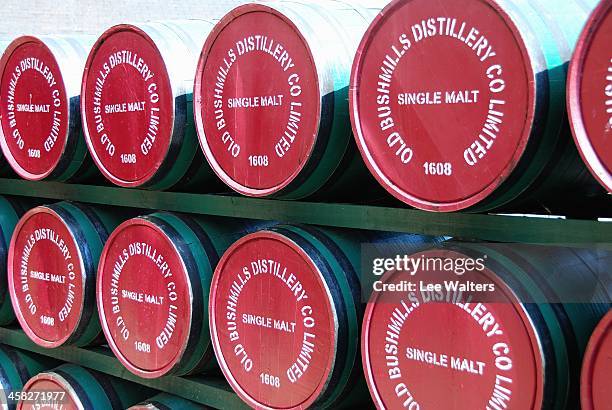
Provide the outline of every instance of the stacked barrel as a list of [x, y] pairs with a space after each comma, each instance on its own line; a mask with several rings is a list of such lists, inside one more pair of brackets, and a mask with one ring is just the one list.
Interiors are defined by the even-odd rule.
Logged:
[[142, 377], [153, 378], [168, 374], [183, 375], [209, 371], [215, 368], [207, 315], [208, 297], [212, 275], [220, 256], [231, 242], [257, 226], [244, 223], [234, 223], [212, 219], [199, 219], [168, 213], [155, 213], [126, 221], [115, 230], [104, 247], [98, 270], [97, 292], [99, 313], [108, 344], [127, 369]]
[[95, 163], [107, 179], [120, 186], [165, 189], [180, 184], [210, 191], [211, 175], [199, 152], [193, 124], [192, 85], [199, 48], [212, 27], [212, 22], [205, 20], [185, 21], [116, 26], [109, 29], [96, 41], [88, 57], [83, 77], [81, 109], [86, 141]]
[[93, 175], [93, 168], [83, 139], [79, 108], [80, 91], [80, 78], [88, 51], [93, 40], [89, 37], [69, 37], [51, 36], [38, 38], [29, 36], [16, 38], [8, 45], [0, 60], [0, 91], [1, 109], [0, 145], [7, 161], [20, 177], [32, 180], [50, 179], [62, 181], [73, 179], [85, 180]]
[[[100, 410], [105, 409], [124, 409], [142, 400], [151, 394], [151, 390], [140, 386], [71, 364], [65, 364], [48, 371], [39, 373], [28, 381], [23, 388], [23, 392], [26, 399], [21, 399], [17, 408], [21, 409], [30, 408], [59, 408]], [[32, 392], [43, 393], [34, 395], [32, 399], [26, 397]]]
[[[609, 216], [612, 181], [608, 145], [612, 123], [611, 1], [401, 0], [390, 1], [294, 0], [243, 4], [221, 17], [115, 25], [98, 36], [22, 36], [0, 45], [0, 145], [9, 167], [22, 179], [102, 184], [107, 182], [123, 188], [208, 193], [233, 190], [236, 195], [286, 200], [399, 202], [429, 212], [544, 212], [591, 218]], [[0, 283], [0, 326], [17, 321], [29, 339], [44, 349], [107, 347], [135, 380], [198, 375], [223, 376], [241, 399], [251, 408], [284, 409], [364, 407], [391, 408], [600, 409], [609, 404], [612, 296], [609, 245], [585, 247], [465, 243], [455, 238], [323, 228], [298, 224], [151, 211], [64, 201], [41, 204], [39, 199], [0, 198], [0, 258], [5, 258]], [[200, 409], [198, 404], [91, 370], [0, 346], [0, 382], [3, 392], [53, 391], [63, 397], [44, 395], [35, 403], [21, 395], [0, 398], [10, 408], [62, 405], [90, 409]]]
[[[419, 287], [402, 293], [375, 292], [369, 302], [365, 317], [362, 338], [363, 362], [371, 394], [379, 408], [454, 408], [579, 408], [580, 366], [589, 336], [602, 316], [609, 312], [612, 293], [605, 281], [610, 276], [604, 269], [610, 258], [597, 252], [555, 246], [458, 244], [450, 241], [440, 248], [412, 253], [411, 258], [424, 260], [434, 268], [424, 265], [412, 272], [390, 271], [381, 279], [385, 286], [400, 285], [417, 276], [423, 282]], [[439, 383], [446, 385], [445, 395], [439, 394]], [[461, 276], [461, 285], [453, 287], [447, 284], [457, 283], [457, 275]], [[434, 288], [435, 282], [444, 283], [444, 287]], [[464, 261], [472, 261], [471, 268]]]
[[238, 193], [251, 196], [271, 196], [292, 199], [304, 198], [316, 194], [356, 196], [350, 184], [366, 177], [365, 170], [359, 159], [351, 137], [347, 104], [350, 65], [360, 37], [378, 9], [352, 5], [348, 2], [324, 1], [319, 3], [300, 1], [244, 5], [227, 14], [216, 26], [205, 42], [199, 63], [194, 87], [195, 114], [201, 146], [208, 161], [221, 180]]
[[[587, 2], [564, 1], [558, 4], [540, 0], [519, 3], [473, 0], [435, 3], [416, 1], [393, 1], [376, 19], [363, 39], [353, 67], [350, 101], [355, 137], [368, 167], [385, 188], [398, 199], [417, 208], [433, 211], [512, 209], [551, 209], [577, 213], [568, 192], [580, 202], [590, 197], [595, 203], [603, 193], [581, 162], [569, 137], [564, 103], [566, 67], [580, 30], [590, 11]], [[608, 198], [601, 198], [605, 203], [604, 210], [609, 211]]]
[[20, 395], [24, 386], [30, 378], [36, 375], [40, 372], [44, 371], [57, 364], [54, 360], [31, 353], [3, 346], [0, 346], [0, 374], [3, 376], [0, 380], [0, 404], [5, 409], [7, 408], [13, 410], [21, 399]]
[[10, 295], [17, 318], [26, 334], [37, 344], [50, 348], [68, 344], [84, 346], [100, 341], [101, 331], [95, 307], [95, 287], [97, 263], [103, 246], [110, 232], [116, 224], [116, 217], [95, 208], [73, 203], [64, 202], [51, 205], [33, 208], [24, 215], [15, 228], [11, 241], [7, 264]]
[[219, 364], [226, 377], [236, 392], [253, 408], [306, 408], [311, 406], [336, 408], [348, 399], [356, 403], [363, 401], [365, 389], [360, 389], [359, 383], [361, 371], [358, 358], [359, 323], [361, 312], [359, 280], [359, 259], [355, 244], [311, 228], [292, 226], [278, 226], [242, 238], [225, 253], [216, 270], [210, 297], [211, 333]]

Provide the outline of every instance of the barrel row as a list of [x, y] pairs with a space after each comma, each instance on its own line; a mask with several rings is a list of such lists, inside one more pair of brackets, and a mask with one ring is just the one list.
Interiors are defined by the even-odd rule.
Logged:
[[[48, 348], [64, 345], [88, 346], [106, 342], [126, 369], [143, 378], [221, 372], [239, 396], [253, 408], [336, 408], [369, 402], [368, 394], [380, 408], [449, 408], [460, 402], [471, 408], [573, 408], [578, 407], [581, 365], [583, 408], [593, 408], [584, 403], [608, 401], [611, 290], [608, 253], [581, 249], [466, 244], [443, 238], [324, 229], [308, 226], [199, 217], [161, 212], [120, 221], [108, 209], [65, 202], [37, 207], [23, 214], [12, 200], [4, 200], [1, 215], [16, 215], [1, 224], [8, 255], [6, 303], [10, 299], [20, 325], [34, 342]], [[438, 282], [460, 280], [464, 285], [495, 286], [497, 291], [484, 295], [472, 289], [409, 288], [407, 284], [431, 276], [449, 274], [445, 268], [424, 267], [406, 272], [380, 259], [386, 255], [408, 255], [410, 259], [450, 261], [456, 268], [450, 277], [438, 277]], [[466, 267], [467, 258], [483, 264], [480, 269]], [[449, 391], [440, 396], [438, 386], [443, 380]], [[596, 323], [607, 314], [595, 332]]]
[[[157, 189], [175, 188], [211, 192], [221, 189], [219, 179], [243, 195], [300, 198], [317, 195], [351, 195], [351, 182], [371, 178], [360, 159], [351, 136], [347, 99], [350, 66], [360, 37], [381, 6], [377, 5], [354, 6], [337, 0], [321, 2], [280, 2], [242, 5], [222, 19], [169, 21], [141, 24], [124, 24], [111, 27], [96, 40], [92, 38], [73, 39], [20, 37], [11, 43], [3, 54], [0, 72], [4, 86], [0, 93], [3, 108], [0, 138], [6, 158], [21, 177], [35, 180], [44, 179], [97, 182], [90, 165], [91, 159], [105, 178], [118, 186]], [[73, 167], [61, 171], [56, 163], [60, 159]], [[252, 27], [258, 27], [258, 34], [251, 35]]]
[[[394, 0], [383, 8], [381, 2], [299, 1], [243, 4], [220, 19], [115, 25], [96, 39], [85, 37], [21, 37], [8, 44], [0, 60], [0, 144], [7, 160], [19, 176], [29, 179], [95, 180], [93, 162], [106, 178], [119, 186], [158, 189], [177, 188], [210, 192], [221, 190], [218, 180], [242, 195], [286, 198], [359, 198], [382, 195], [378, 185], [408, 205], [431, 211], [487, 211], [495, 209], [601, 215], [609, 214], [610, 161], [606, 144], [610, 130], [610, 60], [607, 49], [610, 38], [610, 1], [581, 0], [512, 2], [503, 0], [448, 0], [433, 4], [425, 0]], [[355, 190], [356, 182], [369, 189]]]

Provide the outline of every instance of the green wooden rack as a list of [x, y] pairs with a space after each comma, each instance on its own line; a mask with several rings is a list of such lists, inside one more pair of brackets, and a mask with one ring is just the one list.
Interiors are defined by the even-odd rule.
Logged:
[[[0, 179], [0, 194], [40, 198], [46, 200], [72, 200], [86, 203], [229, 217], [259, 219], [347, 228], [410, 233], [437, 236], [443, 235], [479, 241], [486, 241], [604, 247], [612, 249], [612, 222], [504, 215], [455, 213], [437, 214], [401, 207], [289, 201], [247, 198], [228, 194], [205, 194], [149, 191], [105, 186], [28, 181], [13, 179]], [[88, 348], [65, 347], [54, 349], [46, 349], [33, 344], [21, 330], [14, 328], [0, 328], [0, 343], [16, 347], [77, 364], [217, 408], [247, 408], [221, 376], [198, 377], [179, 377], [169, 376], [156, 379], [143, 379], [129, 373], [106, 347]]]

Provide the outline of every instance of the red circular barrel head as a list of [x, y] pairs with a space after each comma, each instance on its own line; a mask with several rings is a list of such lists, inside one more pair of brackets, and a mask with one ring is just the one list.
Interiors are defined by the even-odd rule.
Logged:
[[114, 231], [104, 247], [99, 264], [97, 283], [98, 306], [102, 327], [110, 347], [122, 363], [133, 373], [146, 378], [154, 378], [169, 373], [181, 358], [190, 335], [192, 290], [185, 265], [174, 243], [159, 227], [144, 219], [136, 218], [123, 223]]
[[27, 400], [20, 400], [16, 408], [20, 410], [31, 409], [59, 408], [69, 410], [76, 410], [84, 408], [84, 406], [77, 394], [67, 381], [57, 374], [50, 372], [46, 372], [35, 376], [26, 383], [21, 392]]
[[153, 40], [143, 31], [134, 26], [120, 25], [107, 30], [96, 42], [87, 60], [82, 87], [82, 115], [87, 143], [94, 160], [102, 172], [112, 182], [125, 188], [143, 185], [152, 179], [164, 160], [168, 151], [174, 122], [174, 100], [169, 78], [163, 59]]
[[0, 113], [2, 120], [0, 130], [0, 143], [5, 157], [17, 174], [23, 178], [33, 180], [40, 180], [51, 174], [59, 162], [66, 147], [70, 104], [67, 98], [61, 71], [55, 58], [51, 51], [40, 39], [24, 36], [13, 41], [0, 59]]
[[337, 334], [336, 329], [337, 318], [330, 302], [331, 296], [318, 268], [306, 253], [286, 237], [272, 232], [259, 232], [242, 238], [225, 253], [216, 269], [211, 286], [210, 308], [211, 334], [217, 359], [226, 378], [242, 399], [254, 408], [306, 408], [315, 402], [321, 392], [328, 384], [336, 349]]
[[378, 15], [363, 38], [353, 66], [350, 97], [354, 134], [363, 157], [371, 172], [388, 191], [402, 201], [417, 208], [434, 211], [455, 211], [478, 203], [494, 191], [509, 175], [522, 155], [530, 133], [534, 107], [534, 76], [524, 43], [509, 16], [492, 0], [431, 1], [427, 0], [395, 0]]
[[583, 410], [595, 410], [604, 409], [612, 403], [612, 393], [610, 390], [610, 383], [612, 372], [612, 311], [610, 311], [602, 320], [593, 333], [589, 342], [583, 361], [583, 366], [581, 378], [581, 405]]
[[264, 196], [277, 193], [293, 181], [302, 170], [312, 152], [317, 136], [320, 117], [320, 95], [318, 75], [310, 48], [296, 26], [280, 12], [264, 5], [249, 4], [237, 8], [225, 16], [216, 26], [206, 41], [198, 67], [194, 91], [196, 104], [195, 110], [196, 122], [201, 146], [210, 164], [220, 178], [230, 187], [241, 194], [253, 196]]
[[[532, 323], [512, 292], [487, 267], [480, 271], [475, 269], [460, 276], [451, 272], [419, 269], [414, 276], [408, 272], [391, 272], [381, 279], [387, 287], [373, 294], [367, 306], [362, 333], [362, 357], [365, 375], [372, 397], [378, 408], [464, 409], [491, 408], [536, 409], [541, 407], [543, 386], [542, 356]], [[495, 285], [495, 291], [491, 294], [462, 289], [448, 290], [425, 289], [426, 285], [443, 284], [443, 280], [454, 281], [467, 285]], [[466, 259], [466, 255], [446, 250], [433, 250], [418, 254], [429, 259]], [[407, 282], [414, 283], [415, 289], [408, 288]]]
[[36, 343], [47, 348], [58, 347], [68, 340], [79, 324], [83, 309], [85, 272], [81, 253], [78, 246], [78, 240], [66, 221], [54, 211], [46, 207], [37, 207], [26, 213], [16, 226], [10, 245], [8, 259], [8, 280], [11, 298], [17, 319], [25, 333]]
[[612, 41], [612, 3], [608, 1], [602, 1], [595, 11], [591, 15], [579, 39], [569, 68], [568, 87], [568, 109], [574, 138], [583, 159], [592, 173], [605, 188], [612, 193], [612, 151], [609, 146], [612, 135], [612, 55], [610, 45]]

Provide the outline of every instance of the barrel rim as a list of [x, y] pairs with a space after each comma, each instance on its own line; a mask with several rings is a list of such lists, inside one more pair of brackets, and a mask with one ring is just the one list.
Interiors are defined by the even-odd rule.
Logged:
[[518, 23], [509, 12], [505, 10], [500, 0], [472, 0], [481, 2], [492, 8], [511, 32], [522, 55], [523, 64], [528, 82], [527, 91], [528, 99], [527, 103], [528, 111], [525, 116], [523, 131], [517, 146], [506, 166], [490, 184], [478, 192], [473, 193], [463, 199], [447, 202], [432, 202], [409, 193], [394, 184], [385, 174], [374, 160], [372, 155], [366, 144], [367, 137], [363, 134], [360, 117], [359, 98], [359, 88], [358, 84], [362, 76], [362, 67], [365, 54], [382, 23], [398, 8], [413, 0], [392, 0], [373, 20], [361, 40], [352, 66], [349, 90], [349, 109], [353, 135], [364, 162], [370, 172], [384, 189], [397, 199], [409, 205], [422, 210], [440, 212], [450, 212], [462, 210], [480, 203], [495, 191], [512, 174], [522, 157], [530, 139], [536, 110], [536, 100], [535, 79], [537, 74], [531, 60], [527, 44], [518, 27]]
[[[337, 312], [329, 301], [332, 300], [331, 293], [322, 273], [312, 258], [295, 242], [286, 236], [272, 230], [265, 229], [244, 236], [230, 246], [220, 259], [215, 269], [211, 283], [211, 289], [209, 299], [209, 326], [213, 348], [220, 368], [227, 381], [240, 398], [253, 408], [270, 410], [291, 409], [304, 409], [309, 407], [318, 400], [324, 389], [329, 388], [329, 381], [332, 375], [335, 362], [335, 354], [330, 355], [327, 361], [325, 371], [320, 381], [309, 397], [303, 402], [292, 407], [275, 407], [267, 406], [244, 390], [234, 377], [225, 360], [221, 347], [216, 325], [216, 312], [215, 301], [218, 295], [218, 284], [223, 266], [235, 251], [250, 241], [258, 239], [268, 239], [275, 240], [290, 248], [299, 255], [302, 259], [316, 274], [317, 281], [328, 297], [326, 303], [329, 316], [329, 325], [334, 334], [334, 339], [337, 344], [338, 328], [338, 321]], [[337, 347], [333, 345], [333, 352], [337, 353]]]
[[573, 138], [581, 158], [593, 176], [608, 192], [612, 194], [612, 175], [597, 153], [592, 145], [583, 120], [582, 103], [580, 96], [583, 69], [585, 60], [590, 50], [594, 36], [608, 13], [612, 12], [612, 2], [601, 1], [595, 9], [590, 14], [576, 43], [575, 49], [569, 64], [568, 73], [566, 98], [568, 115]]
[[[164, 61], [161, 51], [149, 34], [137, 24], [123, 23], [109, 27], [101, 34], [92, 46], [85, 62], [81, 84], [80, 110], [83, 136], [87, 145], [88, 150], [93, 160], [97, 167], [107, 180], [114, 184], [124, 188], [143, 187], [157, 179], [159, 170], [168, 159], [168, 154], [170, 150], [172, 141], [166, 146], [161, 161], [156, 167], [152, 167], [145, 176], [137, 180], [131, 181], [122, 179], [117, 177], [110, 172], [99, 157], [93, 145], [87, 119], [87, 111], [86, 102], [88, 94], [87, 89], [87, 85], [90, 79], [90, 75], [95, 77], [95, 73], [91, 74], [91, 66], [101, 45], [113, 35], [125, 31], [131, 32], [141, 36], [146, 42], [150, 43], [155, 51], [162, 61]], [[171, 124], [170, 135], [174, 135], [175, 131], [175, 118], [176, 103], [175, 98], [171, 98], [172, 112], [168, 117]], [[170, 92], [174, 93], [174, 87], [173, 80], [169, 75], [165, 62], [163, 73], [167, 78]]]
[[[84, 309], [83, 303], [85, 296], [85, 287], [87, 275], [82, 252], [73, 230], [64, 218], [52, 208], [46, 205], [42, 205], [31, 209], [22, 216], [16, 226], [10, 242], [7, 262], [7, 272], [9, 292], [15, 315], [22, 329], [31, 340], [38, 345], [47, 348], [56, 348], [61, 346], [73, 337], [75, 331], [81, 322]], [[79, 303], [72, 306], [78, 308], [78, 319], [75, 323], [74, 328], [61, 338], [55, 341], [45, 339], [37, 335], [28, 324], [20, 308], [19, 301], [15, 291], [15, 285], [13, 266], [15, 255], [15, 247], [18, 235], [21, 229], [28, 221], [31, 217], [41, 213], [47, 214], [57, 219], [62, 223], [68, 232], [76, 248], [81, 272], [82, 287], [79, 296]]]
[[[193, 93], [194, 109], [194, 121], [200, 147], [209, 165], [221, 181], [239, 194], [254, 197], [266, 197], [281, 193], [303, 172], [309, 162], [319, 138], [320, 122], [322, 115], [320, 103], [325, 94], [321, 77], [321, 72], [318, 67], [309, 43], [296, 24], [278, 8], [274, 7], [275, 3], [266, 3], [250, 2], [236, 7], [224, 15], [215, 25], [209, 34], [203, 46], [199, 57], [195, 76]], [[316, 132], [310, 144], [305, 160], [297, 166], [293, 173], [281, 183], [269, 188], [255, 188], [244, 185], [234, 180], [223, 168], [216, 159], [207, 142], [201, 106], [204, 97], [201, 91], [203, 86], [202, 79], [203, 73], [208, 60], [208, 56], [218, 37], [224, 29], [238, 17], [253, 12], [262, 12], [269, 13], [283, 20], [296, 34], [300, 39], [310, 59], [313, 70], [315, 74], [317, 94], [319, 103], [316, 108]]]
[[21, 166], [12, 153], [7, 143], [4, 128], [0, 125], [0, 147], [6, 160], [18, 176], [24, 179], [34, 181], [39, 181], [45, 179], [53, 173], [61, 162], [66, 150], [67, 145], [69, 141], [70, 125], [71, 120], [70, 115], [70, 103], [65, 82], [63, 78], [62, 66], [60, 65], [51, 49], [44, 41], [45, 36], [23, 35], [12, 40], [0, 57], [0, 83], [5, 72], [6, 66], [13, 53], [20, 47], [28, 43], [34, 43], [42, 46], [52, 55], [55, 63], [59, 69], [59, 73], [62, 78], [62, 89], [67, 107], [66, 118], [66, 131], [63, 136], [64, 142], [60, 154], [51, 166], [46, 170], [39, 174], [29, 172], [22, 166]]
[[96, 301], [100, 324], [106, 340], [113, 353], [125, 368], [134, 374], [143, 378], [152, 379], [167, 375], [180, 365], [180, 362], [184, 355], [186, 350], [192, 327], [192, 320], [193, 312], [189, 310], [189, 320], [182, 345], [173, 358], [165, 365], [156, 370], [146, 370], [138, 367], [131, 363], [129, 359], [123, 354], [115, 342], [110, 332], [104, 309], [104, 301], [102, 297], [102, 281], [104, 273], [104, 268], [110, 247], [116, 238], [120, 235], [124, 229], [134, 226], [145, 226], [152, 229], [165, 238], [167, 243], [178, 256], [181, 266], [181, 273], [184, 277], [189, 293], [190, 306], [192, 305], [193, 299], [193, 291], [185, 263], [179, 249], [176, 245], [161, 227], [145, 217], [139, 216], [123, 222], [110, 234], [104, 246], [100, 256], [97, 272], [96, 285]]
[[[370, 297], [365, 308], [362, 322], [360, 342], [362, 366], [369, 392], [377, 408], [385, 408], [385, 404], [380, 395], [377, 382], [373, 374], [370, 362], [370, 351], [369, 344], [371, 333], [370, 325], [379, 297], [385, 292], [373, 292]], [[545, 370], [544, 358], [541, 352], [543, 348], [542, 343], [535, 330], [536, 326], [533, 320], [527, 313], [524, 304], [511, 302], [519, 317], [518, 319], [523, 326], [530, 342], [531, 351], [536, 361], [535, 365], [536, 379], [538, 383], [535, 387], [534, 402], [538, 407], [533, 408], [537, 408], [541, 407], [544, 399], [544, 378]], [[511, 300], [518, 300], [517, 296], [511, 288], [493, 271], [491, 267], [487, 266], [483, 272], [490, 272], [498, 285], [503, 289], [503, 293]], [[442, 248], [444, 251], [464, 256], [470, 256], [466, 253], [453, 247], [448, 248]], [[397, 273], [395, 270], [384, 274], [380, 280], [384, 282], [386, 280]], [[432, 249], [416, 252], [419, 254], [440, 251], [440, 249]]]
[[603, 343], [606, 338], [612, 338], [612, 309], [606, 314], [592, 333], [583, 358], [583, 364], [581, 374], [580, 388], [581, 406], [583, 410], [595, 410], [593, 392], [591, 388], [594, 375], [595, 360], [598, 356]]
[[[43, 372], [36, 375], [31, 378], [26, 382], [21, 390], [25, 392], [34, 385], [37, 381], [49, 381], [56, 384], [63, 389], [74, 402], [77, 406], [79, 410], [85, 410], [84, 406], [82, 402], [78, 396], [76, 392], [69, 382], [59, 374], [53, 371], [46, 371], [48, 372]], [[24, 404], [20, 401], [18, 404], [17, 409], [22, 409]]]

